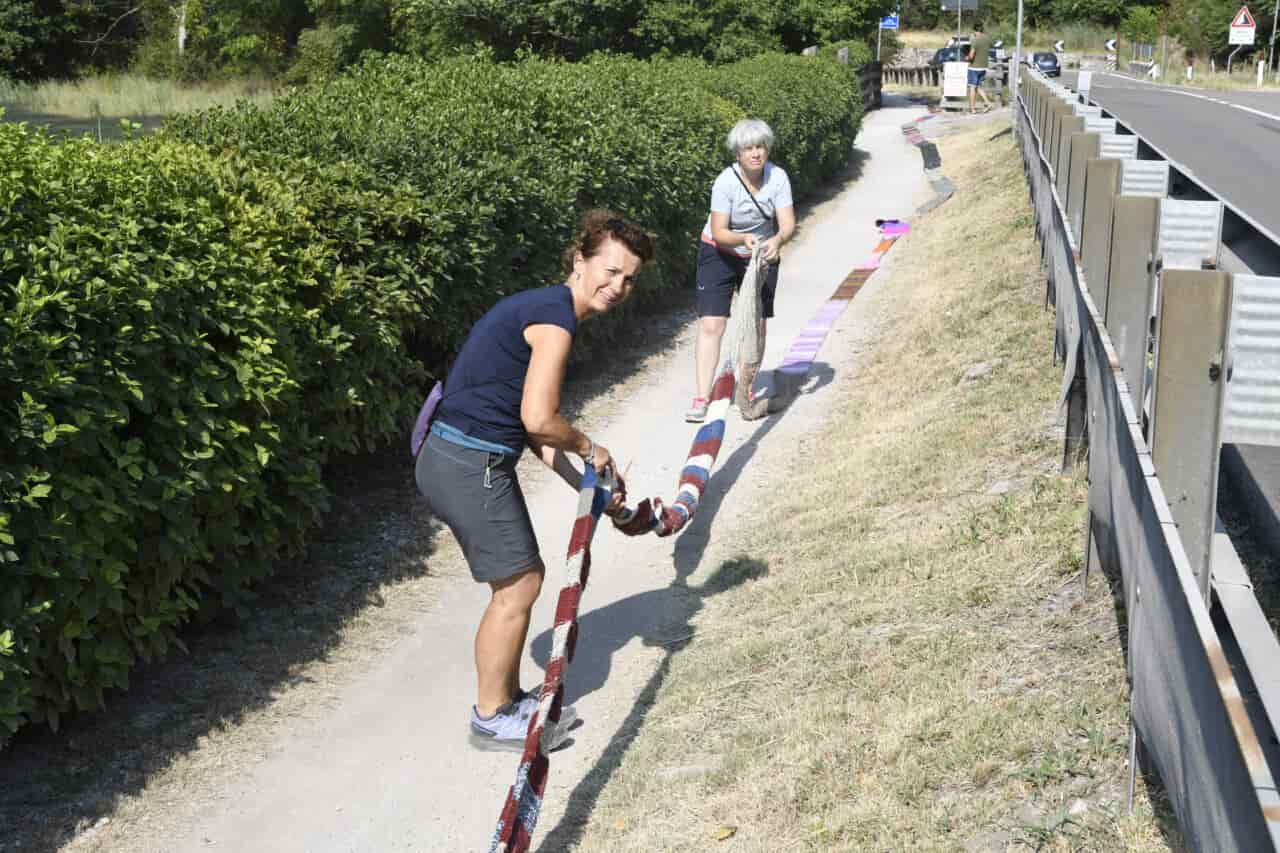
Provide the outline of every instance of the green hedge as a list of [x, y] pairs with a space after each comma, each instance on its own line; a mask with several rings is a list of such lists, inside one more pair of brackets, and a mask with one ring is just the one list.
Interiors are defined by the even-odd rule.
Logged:
[[[180, 118], [158, 137], [112, 146], [50, 140], [20, 127], [0, 124], [0, 401], [0, 722], [9, 728], [101, 704], [105, 687], [124, 687], [135, 659], [163, 654], [197, 609], [246, 606], [252, 586], [283, 556], [299, 552], [327, 497], [321, 477], [327, 457], [401, 439], [428, 379], [460, 344], [475, 318], [506, 293], [559, 280], [559, 255], [583, 209], [601, 204], [621, 209], [659, 234], [659, 262], [643, 281], [641, 304], [683, 299], [712, 179], [728, 160], [721, 143], [730, 124], [749, 112], [772, 123], [780, 140], [775, 155], [802, 194], [845, 166], [860, 116], [856, 77], [834, 62], [774, 54], [715, 69], [689, 60], [654, 62], [605, 57], [582, 63], [382, 60], [262, 108], [244, 106]], [[600, 346], [637, 308], [584, 327], [586, 345]]]
[[710, 183], [726, 161], [721, 139], [734, 121], [750, 113], [774, 124], [780, 141], [776, 156], [802, 192], [843, 168], [861, 117], [855, 73], [836, 63], [774, 54], [715, 68], [694, 60], [651, 61], [606, 57], [576, 64], [535, 60], [499, 65], [468, 57], [435, 64], [399, 57], [366, 65], [327, 87], [315, 87], [265, 109], [249, 107], [215, 110], [175, 121], [168, 131], [185, 140], [238, 150], [273, 169], [295, 159], [358, 164], [376, 177], [375, 187], [410, 186], [446, 221], [429, 257], [412, 269], [418, 285], [432, 292], [422, 313], [425, 337], [448, 353], [457, 348], [473, 320], [503, 295], [558, 278], [560, 253], [583, 209], [597, 204], [619, 208], [658, 233], [659, 258], [633, 306], [583, 328], [586, 352], [647, 303], [672, 297], [667, 290], [688, 285], [694, 253], [689, 248], [705, 217]]

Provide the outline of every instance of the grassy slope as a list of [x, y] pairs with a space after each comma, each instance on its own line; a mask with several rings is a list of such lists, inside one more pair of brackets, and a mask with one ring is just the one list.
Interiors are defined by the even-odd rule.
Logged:
[[[1049, 433], [1060, 373], [1050, 360], [1052, 334], [1024, 182], [1011, 141], [989, 125], [943, 142], [944, 164], [960, 189], [957, 198], [923, 218], [891, 257], [892, 299], [883, 337], [850, 382], [817, 443], [825, 465], [820, 476], [805, 478], [799, 465], [788, 489], [739, 530], [719, 533], [742, 542], [743, 562], [764, 562], [769, 573], [715, 597], [696, 620], [697, 638], [678, 655], [639, 736], [602, 794], [579, 850], [887, 850], [926, 849], [1163, 850], [1168, 843], [1144, 791], [1133, 817], [1125, 816], [1126, 683], [1117, 618], [1105, 579], [1094, 577], [1085, 598], [1078, 595], [1085, 494], [1083, 479], [1055, 474], [1060, 443]], [[991, 375], [975, 383], [958, 382], [969, 366], [999, 359]], [[986, 492], [999, 479], [1021, 485], [1003, 498]]]

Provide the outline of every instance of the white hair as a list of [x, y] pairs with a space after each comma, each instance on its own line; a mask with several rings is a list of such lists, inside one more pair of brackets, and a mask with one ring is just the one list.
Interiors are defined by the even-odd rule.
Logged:
[[746, 118], [737, 122], [727, 135], [725, 143], [729, 152], [735, 155], [743, 149], [762, 144], [766, 149], [772, 150], [775, 140], [774, 134], [768, 124], [760, 119]]

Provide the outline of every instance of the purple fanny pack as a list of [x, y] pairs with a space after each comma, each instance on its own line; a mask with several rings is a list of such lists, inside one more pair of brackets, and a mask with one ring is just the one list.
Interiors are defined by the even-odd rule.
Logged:
[[443, 396], [443, 383], [438, 381], [431, 390], [419, 412], [411, 436], [411, 454], [414, 458], [418, 456], [426, 442], [435, 413], [439, 403]]

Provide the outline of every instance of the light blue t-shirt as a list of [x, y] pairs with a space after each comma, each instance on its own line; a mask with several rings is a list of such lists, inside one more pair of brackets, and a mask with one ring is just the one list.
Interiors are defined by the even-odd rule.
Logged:
[[[729, 229], [736, 233], [754, 233], [761, 239], [769, 239], [777, 233], [777, 210], [793, 206], [791, 185], [785, 170], [766, 161], [760, 191], [756, 196], [759, 209], [737, 174], [739, 168], [736, 164], [724, 169], [714, 182], [711, 195], [710, 212], [729, 214]], [[715, 245], [709, 216], [702, 234], [702, 241]], [[731, 249], [742, 257], [749, 257], [750, 253], [745, 246], [739, 245]], [[768, 216], [762, 214], [760, 207]]]

